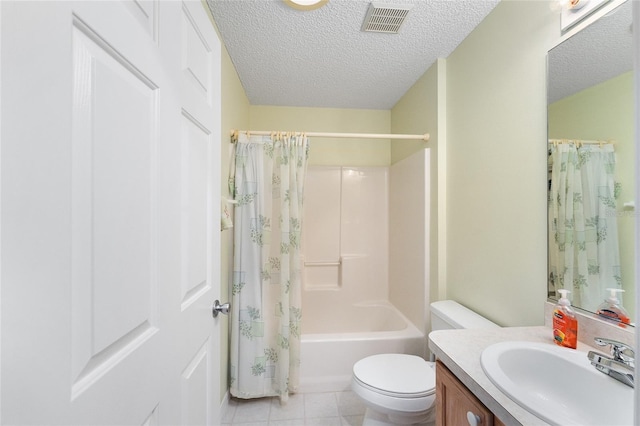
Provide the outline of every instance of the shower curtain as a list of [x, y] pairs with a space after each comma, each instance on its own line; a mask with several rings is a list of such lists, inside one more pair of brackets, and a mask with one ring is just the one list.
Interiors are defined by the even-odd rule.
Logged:
[[283, 402], [288, 399], [288, 394], [297, 390], [299, 378], [301, 318], [301, 283], [300, 245], [304, 178], [307, 164], [309, 144], [306, 137], [286, 134], [275, 134], [271, 136], [250, 136], [240, 134], [235, 145], [234, 163], [230, 171], [230, 191], [238, 202], [235, 208], [234, 255], [231, 302], [230, 393], [238, 398], [253, 398], [278, 395]]
[[612, 144], [598, 145], [577, 145], [573, 143], [563, 143], [551, 146], [551, 186], [549, 192], [549, 276], [550, 291], [565, 288], [572, 292], [573, 304], [594, 312], [607, 296], [606, 288], [621, 288], [621, 282], [616, 209], [614, 174], [615, 170], [615, 154]]

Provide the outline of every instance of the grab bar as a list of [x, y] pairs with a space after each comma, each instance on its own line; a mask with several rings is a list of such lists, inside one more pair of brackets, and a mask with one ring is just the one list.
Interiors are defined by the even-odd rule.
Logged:
[[341, 265], [341, 261], [338, 261], [334, 262], [304, 262], [304, 266], [339, 266]]

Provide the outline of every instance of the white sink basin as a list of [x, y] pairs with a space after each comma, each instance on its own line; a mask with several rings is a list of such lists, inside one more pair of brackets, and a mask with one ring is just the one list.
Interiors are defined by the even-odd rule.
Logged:
[[499, 389], [525, 409], [545, 421], [553, 425], [633, 425], [633, 389], [598, 371], [590, 364], [586, 353], [549, 344], [529, 342], [512, 341], [494, 344], [486, 348], [481, 355], [481, 364], [487, 376]]

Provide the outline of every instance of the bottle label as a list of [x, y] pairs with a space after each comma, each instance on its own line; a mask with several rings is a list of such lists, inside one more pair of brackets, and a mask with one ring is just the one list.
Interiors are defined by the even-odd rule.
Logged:
[[554, 340], [558, 345], [575, 349], [577, 345], [577, 321], [573, 317], [565, 315], [566, 314], [559, 310], [554, 310], [553, 315], [553, 336]]
[[620, 323], [620, 327], [630, 323], [630, 319], [625, 315], [621, 312], [616, 310], [610, 309], [601, 309], [597, 311], [597, 314], [605, 319], [613, 322]]

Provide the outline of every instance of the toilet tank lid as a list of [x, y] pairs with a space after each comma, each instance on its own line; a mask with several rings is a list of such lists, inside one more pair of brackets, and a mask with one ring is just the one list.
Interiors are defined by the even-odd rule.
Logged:
[[431, 303], [430, 307], [432, 314], [437, 316], [457, 329], [488, 328], [498, 328], [499, 326], [494, 323], [462, 305], [452, 300], [444, 300]]

